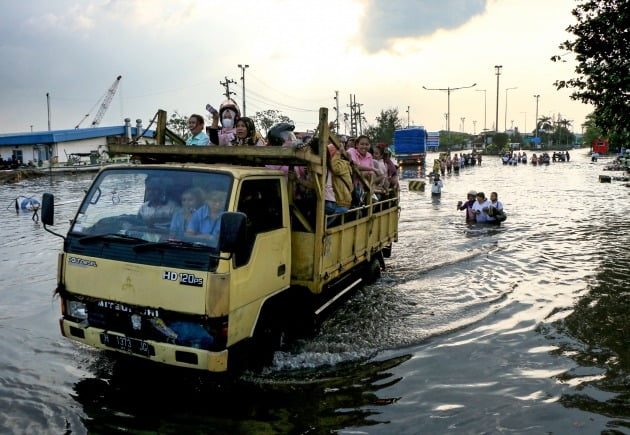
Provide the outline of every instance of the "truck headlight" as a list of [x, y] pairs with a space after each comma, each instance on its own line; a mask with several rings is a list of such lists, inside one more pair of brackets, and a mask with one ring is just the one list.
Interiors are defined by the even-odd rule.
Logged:
[[87, 320], [87, 308], [85, 304], [77, 301], [70, 300], [66, 302], [66, 314], [71, 317], [81, 320]]

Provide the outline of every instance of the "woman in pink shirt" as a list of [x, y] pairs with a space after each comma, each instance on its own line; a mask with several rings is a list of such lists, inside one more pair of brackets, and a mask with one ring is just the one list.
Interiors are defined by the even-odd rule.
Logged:
[[[370, 152], [368, 151], [370, 147], [370, 141], [368, 137], [364, 135], [362, 135], [357, 138], [355, 148], [351, 148], [347, 150], [347, 154], [350, 156], [355, 168], [362, 172], [363, 177], [369, 180], [373, 178], [372, 183], [380, 181], [377, 178], [382, 176], [374, 166], [373, 162], [373, 158]], [[355, 180], [355, 185], [359, 183], [359, 180]]]

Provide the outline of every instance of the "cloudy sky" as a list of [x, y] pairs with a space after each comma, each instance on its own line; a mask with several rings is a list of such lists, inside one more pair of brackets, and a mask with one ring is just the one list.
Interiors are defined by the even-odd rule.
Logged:
[[122, 74], [120, 87], [100, 125], [120, 125], [123, 118], [142, 119], [145, 126], [159, 109], [186, 115], [205, 112], [206, 103], [218, 106], [225, 98], [220, 82], [230, 78], [235, 100], [242, 105], [241, 63], [250, 65], [245, 74], [247, 116], [266, 109], [277, 109], [294, 120], [299, 131], [316, 127], [318, 107], [328, 106], [334, 118], [335, 91], [339, 91], [340, 113], [348, 113], [351, 93], [361, 105], [368, 123], [373, 124], [381, 109], [398, 108], [403, 121], [435, 131], [446, 128], [448, 92], [423, 90], [476, 86], [450, 92], [450, 130], [472, 132], [493, 128], [496, 119], [497, 81], [494, 65], [502, 65], [499, 86], [498, 129], [517, 127], [522, 131], [533, 130], [537, 95], [539, 116], [558, 116], [572, 120], [576, 133], [592, 108], [570, 99], [568, 90], [556, 91], [552, 82], [574, 76], [574, 56], [566, 54], [564, 64], [549, 61], [560, 43], [572, 36], [564, 29], [574, 21], [571, 12], [576, 0], [143, 0], [0, 0], [0, 60], [0, 133], [47, 130], [48, 116], [46, 93], [50, 94], [51, 129], [72, 128], [90, 113], [80, 126], [89, 127], [108, 88]]

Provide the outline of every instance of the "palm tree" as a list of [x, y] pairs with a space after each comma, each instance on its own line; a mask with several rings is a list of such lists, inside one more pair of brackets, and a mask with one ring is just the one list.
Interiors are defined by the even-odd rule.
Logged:
[[548, 130], [552, 130], [553, 128], [553, 121], [551, 117], [550, 116], [546, 116], [542, 115], [538, 120], [537, 126], [536, 127], [538, 131], [542, 131], [546, 132]]
[[557, 121], [558, 126], [559, 138], [558, 143], [562, 142], [561, 141], [560, 139], [561, 137], [562, 131], [560, 127], [562, 127], [566, 130], [567, 134], [566, 141], [566, 145], [568, 145], [569, 138], [570, 134], [569, 128], [568, 127], [572, 125], [572, 120], [569, 120], [565, 118], [562, 118]]

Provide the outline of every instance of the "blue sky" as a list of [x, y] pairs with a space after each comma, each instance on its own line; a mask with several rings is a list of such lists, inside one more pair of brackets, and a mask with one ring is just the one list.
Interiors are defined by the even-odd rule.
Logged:
[[90, 113], [81, 126], [88, 126], [98, 110], [97, 104], [118, 75], [122, 75], [121, 84], [101, 125], [119, 125], [123, 118], [142, 119], [145, 126], [158, 109], [182, 114], [203, 113], [206, 102], [218, 106], [224, 98], [220, 80], [233, 79], [234, 98], [242, 105], [241, 63], [250, 65], [245, 74], [247, 114], [253, 116], [257, 110], [277, 109], [294, 120], [299, 131], [315, 127], [319, 106], [333, 107], [335, 91], [340, 91], [340, 113], [347, 113], [350, 93], [362, 106], [368, 123], [374, 123], [381, 109], [397, 108], [406, 123], [408, 106], [410, 124], [423, 125], [432, 131], [446, 128], [447, 93], [422, 88], [455, 88], [477, 84], [474, 88], [454, 91], [450, 93], [451, 130], [478, 132], [485, 126], [491, 130], [496, 118], [497, 85], [494, 65], [503, 65], [499, 86], [499, 128], [533, 129], [536, 106], [535, 94], [539, 94], [539, 115], [558, 116], [572, 120], [576, 132], [591, 108], [569, 98], [569, 91], [555, 91], [553, 81], [573, 77], [573, 55], [565, 55], [566, 63], [553, 63], [548, 58], [559, 53], [558, 44], [571, 36], [565, 30], [572, 21], [573, 0], [256, 0], [221, 2], [213, 0], [29, 0], [23, 2], [0, 0], [0, 58], [6, 63], [0, 70], [0, 133], [47, 130], [46, 92], [50, 94], [52, 129], [72, 128]]

